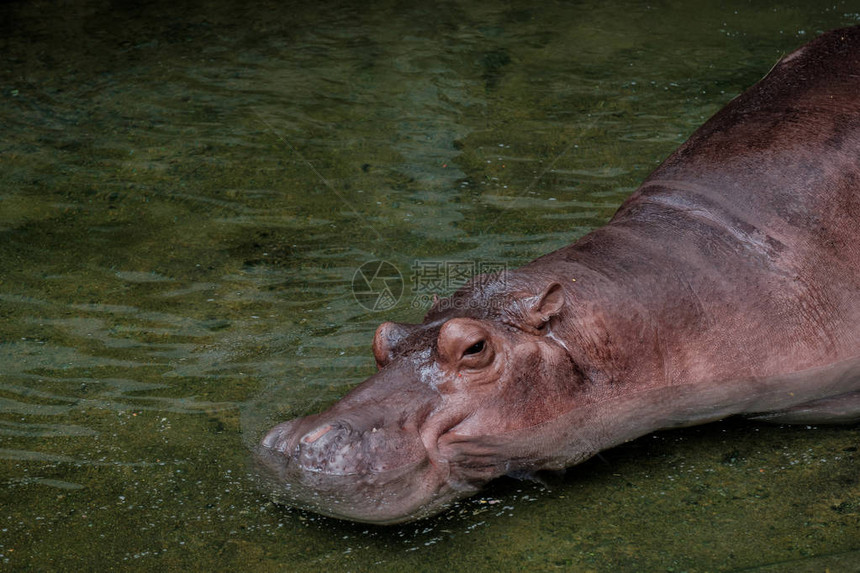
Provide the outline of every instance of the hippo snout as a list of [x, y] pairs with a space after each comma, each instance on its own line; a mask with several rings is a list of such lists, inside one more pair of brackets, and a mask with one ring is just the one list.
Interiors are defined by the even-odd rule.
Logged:
[[473, 489], [457, 480], [450, 480], [450, 467], [446, 460], [440, 458], [437, 444], [440, 434], [452, 426], [450, 414], [438, 419], [433, 416], [442, 399], [439, 392], [431, 385], [415, 381], [417, 364], [401, 357], [394, 360], [327, 411], [277, 424], [264, 435], [255, 452], [262, 486], [278, 501], [335, 517], [380, 524], [401, 522], [430, 512]]
[[296, 465], [303, 471], [341, 475], [345, 475], [356, 471], [363, 455], [358, 451], [362, 437], [361, 432], [356, 432], [348, 422], [336, 421], [308, 424], [314, 420], [298, 419], [279, 424], [268, 432], [261, 442], [261, 447], [270, 458], [277, 457], [283, 466]]
[[421, 444], [417, 436], [404, 436], [399, 428], [381, 427], [371, 424], [359, 424], [345, 420], [320, 420], [315, 417], [289, 421], [276, 426], [268, 432], [261, 442], [261, 453], [271, 460], [276, 457], [280, 466], [291, 466], [296, 470], [336, 476], [385, 472], [397, 466], [413, 462], [418, 457], [416, 449]]

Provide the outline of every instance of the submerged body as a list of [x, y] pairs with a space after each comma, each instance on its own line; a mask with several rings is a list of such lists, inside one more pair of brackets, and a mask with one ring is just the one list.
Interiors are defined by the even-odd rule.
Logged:
[[787, 422], [851, 422], [860, 420], [860, 27], [832, 31], [787, 56], [761, 81], [714, 116], [660, 166], [624, 204], [606, 226], [513, 272], [477, 278], [451, 297], [438, 301], [419, 325], [383, 323], [372, 344], [379, 371], [324, 413], [279, 424], [264, 437], [257, 454], [270, 476], [278, 498], [331, 516], [377, 523], [396, 523], [432, 514], [501, 475], [568, 467], [609, 447], [659, 429], [701, 423], [742, 413]]

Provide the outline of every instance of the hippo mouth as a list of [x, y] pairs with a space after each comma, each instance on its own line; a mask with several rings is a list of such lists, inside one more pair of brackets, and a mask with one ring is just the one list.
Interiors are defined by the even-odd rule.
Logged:
[[417, 427], [398, 424], [363, 424], [353, 420], [322, 421], [317, 415], [278, 424], [267, 433], [256, 450], [256, 459], [263, 471], [264, 487], [276, 502], [305, 509], [332, 517], [377, 524], [390, 524], [408, 521], [436, 513], [452, 501], [474, 493], [478, 488], [450, 480], [449, 464], [428, 454]]

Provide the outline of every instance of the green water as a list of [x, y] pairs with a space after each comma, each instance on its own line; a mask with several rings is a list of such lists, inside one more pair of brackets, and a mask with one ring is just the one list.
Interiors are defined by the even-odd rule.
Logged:
[[[247, 448], [275, 421], [317, 411], [375, 370], [368, 346], [376, 326], [385, 319], [418, 321], [422, 315], [420, 271], [448, 263], [520, 265], [605, 223], [620, 203], [659, 162], [723, 104], [764, 75], [779, 57], [826, 29], [860, 22], [858, 9], [847, 2], [556, 2], [543, 5], [518, 1], [460, 3], [234, 3], [8, 2], [0, 5], [0, 449], [0, 570], [487, 571], [855, 571], [860, 569], [860, 427], [781, 427], [734, 421], [648, 436], [607, 453], [544, 484], [502, 480], [438, 517], [409, 525], [381, 528], [345, 523], [274, 505], [256, 491]], [[384, 312], [366, 310], [352, 297], [352, 279], [363, 262], [385, 259], [401, 271], [406, 288], [396, 305]]]

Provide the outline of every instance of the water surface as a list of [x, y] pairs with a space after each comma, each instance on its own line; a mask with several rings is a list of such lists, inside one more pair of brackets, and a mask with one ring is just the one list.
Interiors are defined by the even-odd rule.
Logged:
[[[779, 57], [829, 28], [860, 23], [860, 14], [847, 3], [640, 2], [518, 2], [360, 3], [229, 3], [9, 2], [0, 6], [0, 486], [0, 567], [12, 570], [338, 570], [815, 571], [860, 569], [860, 428], [767, 426], [738, 420], [649, 436], [608, 452], [544, 484], [502, 480], [435, 518], [409, 525], [381, 528], [345, 523], [274, 505], [256, 491], [247, 449], [271, 423], [324, 408], [374, 370], [369, 341], [383, 319], [420, 321], [429, 291], [428, 273], [443, 268], [442, 294], [460, 280], [453, 273], [489, 265], [518, 266], [600, 227], [646, 175], [716, 110], [764, 75]], [[363, 307], [352, 294], [353, 277], [362, 264], [384, 259], [400, 271], [405, 287], [396, 305], [379, 312]]]

